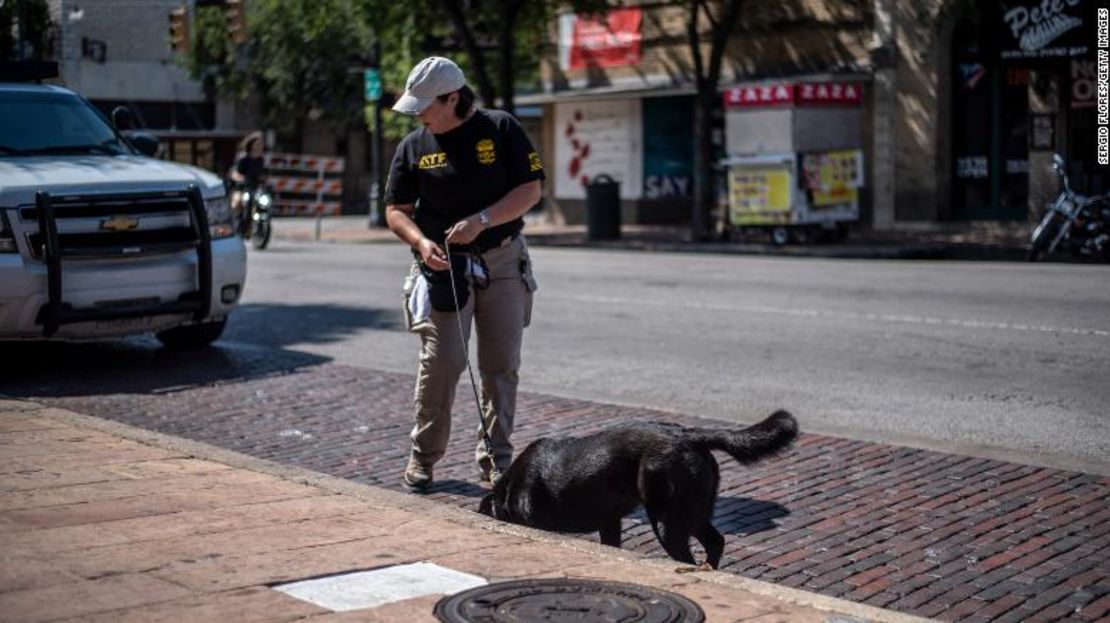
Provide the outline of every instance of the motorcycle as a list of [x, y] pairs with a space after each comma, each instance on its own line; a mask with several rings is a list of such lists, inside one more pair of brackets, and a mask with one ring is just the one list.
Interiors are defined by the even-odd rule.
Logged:
[[252, 188], [245, 188], [241, 197], [241, 232], [244, 239], [249, 239], [254, 249], [262, 250], [266, 248], [270, 241], [272, 233], [271, 214], [272, 196], [263, 184]]
[[1110, 262], [1110, 199], [1107, 195], [1085, 196], [1076, 192], [1071, 188], [1063, 157], [1057, 153], [1053, 160], [1053, 169], [1062, 178], [1063, 188], [1051, 205], [1040, 223], [1033, 231], [1027, 257], [1028, 261], [1035, 261], [1046, 255], [1058, 250], [1068, 251], [1076, 258]]

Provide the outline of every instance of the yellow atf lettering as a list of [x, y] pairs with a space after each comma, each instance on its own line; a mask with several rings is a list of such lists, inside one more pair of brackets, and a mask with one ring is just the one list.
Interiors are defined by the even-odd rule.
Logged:
[[422, 156], [418, 162], [418, 168], [424, 170], [445, 167], [447, 164], [447, 157], [445, 152], [437, 152]]
[[542, 162], [538, 153], [536, 152], [531, 152], [528, 156], [529, 164], [529, 168], [530, 172], [534, 172], [543, 170]]
[[480, 163], [486, 165], [492, 164], [496, 159], [494, 143], [491, 139], [482, 139], [476, 144], [477, 158]]

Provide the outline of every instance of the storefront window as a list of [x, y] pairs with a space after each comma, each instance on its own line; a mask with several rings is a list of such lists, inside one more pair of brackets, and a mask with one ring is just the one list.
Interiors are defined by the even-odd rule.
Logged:
[[[956, 25], [952, 42], [953, 195], [956, 219], [1025, 219], [1029, 209], [1030, 150], [1064, 153], [1074, 178], [1093, 177], [1088, 163], [1094, 156], [1091, 113], [1069, 101], [1077, 78], [1092, 47], [1087, 40], [1093, 5], [1092, 0], [1076, 0], [1046, 5], [1032, 0], [968, 2]], [[1060, 137], [1059, 128], [1068, 128]]]

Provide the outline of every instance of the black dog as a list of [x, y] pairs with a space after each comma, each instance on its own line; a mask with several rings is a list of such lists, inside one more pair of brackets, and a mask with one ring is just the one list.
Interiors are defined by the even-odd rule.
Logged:
[[656, 536], [666, 551], [676, 561], [695, 564], [688, 541], [692, 535], [704, 546], [709, 566], [718, 568], [725, 540], [711, 523], [718, 488], [719, 467], [710, 450], [723, 450], [742, 464], [752, 463], [788, 447], [798, 435], [797, 421], [788, 413], [780, 410], [759, 423], [740, 430], [690, 428], [661, 423], [619, 426], [581, 438], [539, 439], [528, 446], [496, 483], [492, 492], [482, 500], [478, 511], [502, 520], [551, 531], [584, 533], [598, 531], [603, 544], [620, 547], [621, 519], [643, 504]]

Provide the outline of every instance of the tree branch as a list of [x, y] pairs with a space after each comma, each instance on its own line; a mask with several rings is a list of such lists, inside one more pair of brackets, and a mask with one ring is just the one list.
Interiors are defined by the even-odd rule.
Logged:
[[462, 39], [464, 47], [473, 66], [476, 84], [480, 96], [486, 108], [493, 108], [496, 103], [496, 92], [485, 65], [485, 61], [481, 52], [468, 25], [459, 0], [441, 0], [441, 4], [451, 20], [457, 35]]
[[724, 52], [734, 26], [739, 16], [743, 0], [728, 0], [724, 13], [720, 22], [714, 26], [710, 59], [708, 80], [714, 88], [719, 81]]
[[698, 33], [698, 20], [699, 6], [700, 2], [697, 0], [691, 0], [690, 5], [689, 18], [687, 26], [688, 42], [690, 46], [695, 72], [695, 80], [700, 90], [704, 74], [704, 66], [700, 48], [700, 41]]

